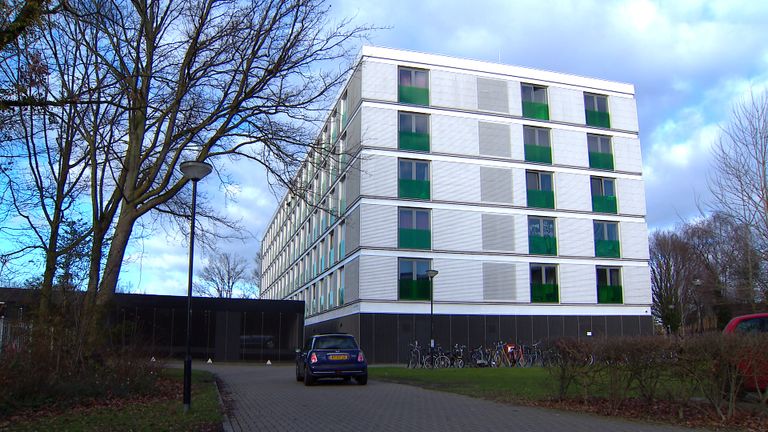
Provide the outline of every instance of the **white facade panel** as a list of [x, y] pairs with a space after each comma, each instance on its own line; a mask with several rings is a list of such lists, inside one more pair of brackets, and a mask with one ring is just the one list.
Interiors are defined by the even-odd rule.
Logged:
[[515, 243], [515, 248], [514, 252], [518, 254], [526, 254], [529, 252], [528, 231], [528, 217], [525, 215], [514, 215], [514, 230], [516, 242]]
[[586, 120], [584, 106], [583, 92], [554, 86], [548, 88], [550, 119], [553, 121], [565, 122], [579, 124], [585, 124]]
[[345, 193], [347, 208], [353, 204], [357, 200], [360, 195], [361, 179], [361, 160], [358, 158], [351, 163], [349, 168], [346, 172], [344, 181], [345, 187]]
[[525, 207], [527, 204], [526, 172], [526, 171], [522, 169], [512, 169], [512, 177], [513, 199], [513, 205], [521, 207]]
[[476, 78], [472, 75], [457, 73], [441, 70], [430, 70], [430, 106], [455, 108], [471, 110], [477, 109], [477, 102], [476, 97], [477, 93]]
[[516, 272], [517, 276], [516, 281], [516, 297], [518, 302], [525, 303], [530, 303], [531, 298], [530, 281], [530, 265], [527, 263], [523, 263], [516, 266]]
[[646, 204], [644, 186], [643, 181], [638, 179], [626, 179], [620, 178], [616, 180], [616, 190], [618, 205], [618, 212], [621, 214], [639, 215], [646, 216]]
[[354, 111], [361, 102], [362, 94], [362, 66], [359, 66], [353, 73], [351, 77], [346, 90], [347, 94], [347, 106], [349, 111], [348, 116]]
[[359, 287], [360, 265], [359, 258], [355, 258], [346, 264], [344, 268], [344, 278], [345, 276], [344, 285], [344, 302], [349, 303], [358, 300], [360, 291]]
[[398, 69], [396, 65], [368, 60], [363, 61], [363, 72], [362, 95], [363, 99], [369, 99], [396, 102], [398, 99]]
[[552, 143], [552, 151], [553, 163], [559, 165], [565, 165], [583, 167], [589, 167], [588, 149], [586, 135], [586, 133], [554, 128], [551, 133]]
[[461, 163], [438, 161], [433, 161], [432, 166], [432, 187], [433, 199], [439, 201], [474, 202], [480, 202], [480, 167], [477, 165]]
[[559, 172], [555, 174], [555, 187], [556, 209], [567, 210], [591, 211], [591, 202], [590, 179], [587, 175]]
[[430, 136], [430, 144], [432, 152], [439, 153], [445, 153], [467, 155], [479, 155], [478, 122], [473, 119], [439, 115], [432, 115], [430, 118], [431, 125]]
[[390, 157], [378, 155], [364, 154], [361, 158], [360, 186], [362, 195], [378, 197], [397, 197], [398, 193], [398, 159], [394, 157]]
[[597, 283], [595, 266], [578, 264], [563, 264], [559, 266], [559, 272], [560, 302], [565, 304], [572, 303], [586, 303], [597, 304]]
[[397, 257], [372, 256], [361, 256], [359, 269], [360, 275], [360, 298], [364, 300], [398, 300], [398, 261]]
[[521, 83], [518, 81], [508, 81], [507, 85], [509, 100], [509, 113], [514, 116], [522, 116], [522, 106], [521, 87]]
[[636, 101], [632, 98], [616, 96], [609, 96], [609, 102], [610, 124], [613, 129], [623, 130], [636, 132], [639, 131]]
[[595, 255], [594, 242], [593, 223], [591, 219], [558, 218], [557, 221], [558, 249], [559, 255], [563, 256], [584, 257], [591, 257]]
[[345, 220], [345, 230], [346, 228], [345, 237], [345, 253], [348, 255], [360, 246], [360, 237], [361, 233], [360, 218], [360, 206], [349, 213]]
[[648, 234], [646, 222], [622, 222], [620, 225], [620, 233], [621, 255], [624, 258], [639, 259], [649, 259], [649, 253]]
[[[478, 251], [482, 249], [481, 241], [482, 237], [481, 226], [481, 213], [458, 210], [433, 209], [432, 214], [432, 246], [435, 250], [458, 251]], [[456, 228], [461, 226], [461, 230]]]
[[433, 280], [434, 286], [434, 298], [435, 302], [452, 301], [475, 302], [481, 301], [483, 297], [482, 278], [482, 262], [473, 260], [449, 259], [437, 257], [433, 259], [433, 268], [438, 269], [440, 274]]
[[614, 168], [618, 171], [626, 171], [634, 173], [642, 173], [642, 164], [641, 147], [639, 139], [635, 138], [613, 137], [612, 140], [612, 144], [614, 156]]
[[396, 248], [398, 240], [397, 232], [398, 228], [398, 207], [367, 204], [363, 203], [360, 207], [361, 217], [361, 227], [360, 225], [361, 236], [360, 245], [363, 247], [373, 247]]
[[523, 129], [523, 125], [515, 123], [510, 125], [511, 139], [511, 158], [515, 160], [525, 160], [524, 151]]
[[364, 146], [387, 148], [398, 148], [398, 112], [395, 110], [364, 106], [362, 112], [363, 125], [361, 129], [361, 141]]
[[622, 282], [624, 293], [624, 303], [628, 304], [650, 305], [652, 301], [650, 282], [650, 269], [646, 266], [641, 267], [622, 267]]
[[356, 153], [361, 144], [361, 129], [362, 117], [358, 115], [351, 118], [346, 127], [344, 148], [343, 150], [349, 158]]

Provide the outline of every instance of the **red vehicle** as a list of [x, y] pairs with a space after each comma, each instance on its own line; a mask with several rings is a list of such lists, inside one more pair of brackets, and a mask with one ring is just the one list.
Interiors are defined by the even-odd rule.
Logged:
[[[726, 326], [723, 332], [725, 334], [739, 334], [768, 333], [768, 313], [759, 313], [734, 317]], [[745, 377], [743, 385], [744, 390], [751, 391], [756, 391], [758, 387], [763, 390], [768, 389], [768, 360], [758, 360], [756, 365], [746, 359], [742, 361], [740, 367]]]

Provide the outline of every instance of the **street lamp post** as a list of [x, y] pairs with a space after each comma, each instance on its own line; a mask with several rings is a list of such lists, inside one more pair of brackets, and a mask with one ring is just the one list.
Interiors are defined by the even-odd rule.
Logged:
[[433, 324], [434, 298], [434, 288], [433, 281], [434, 277], [438, 275], [439, 271], [431, 269], [426, 272], [429, 278], [430, 282], [430, 347], [429, 351], [431, 367], [434, 369], [435, 368], [434, 361], [434, 349]]
[[187, 303], [186, 353], [184, 362], [183, 393], [183, 400], [184, 414], [189, 411], [191, 403], [191, 352], [190, 348], [191, 342], [191, 305], [193, 273], [194, 245], [197, 182], [212, 172], [212, 166], [204, 162], [192, 161], [185, 161], [180, 164], [180, 169], [183, 173], [184, 177], [192, 181], [192, 199], [189, 252]]

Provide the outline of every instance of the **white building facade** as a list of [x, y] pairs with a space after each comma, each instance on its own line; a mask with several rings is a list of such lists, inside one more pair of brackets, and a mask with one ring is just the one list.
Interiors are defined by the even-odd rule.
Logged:
[[[437, 344], [475, 346], [501, 340], [528, 343], [560, 337], [595, 337], [650, 334], [652, 329], [646, 212], [636, 105], [633, 85], [512, 66], [366, 46], [319, 139], [325, 151], [310, 154], [296, 181], [312, 186], [306, 197], [284, 197], [262, 241], [262, 298], [304, 300], [307, 332], [342, 331], [355, 334], [373, 362], [407, 362], [408, 344], [414, 340], [429, 344], [430, 296], [433, 291], [434, 333]], [[426, 270], [439, 271], [431, 286]]]

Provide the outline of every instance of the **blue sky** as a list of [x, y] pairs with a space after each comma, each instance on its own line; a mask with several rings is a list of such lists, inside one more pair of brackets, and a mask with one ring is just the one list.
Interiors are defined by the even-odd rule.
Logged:
[[[353, 22], [388, 28], [372, 32], [368, 44], [530, 67], [633, 83], [636, 89], [644, 164], [649, 227], [668, 227], [699, 214], [709, 198], [705, 182], [711, 161], [710, 155], [721, 126], [728, 121], [732, 105], [752, 92], [761, 93], [768, 85], [768, 2], [756, 1], [611, 1], [607, 0], [549, 1], [473, 1], [338, 0], [330, 2], [333, 19], [354, 16]], [[252, 258], [277, 201], [258, 168], [240, 162], [226, 169], [241, 185], [229, 188], [225, 200], [221, 184], [212, 176], [199, 183], [204, 198], [240, 221], [249, 231], [247, 241], [220, 241], [220, 248]], [[183, 295], [186, 291], [187, 248], [177, 234], [158, 232], [135, 242], [120, 282], [135, 292]]]

